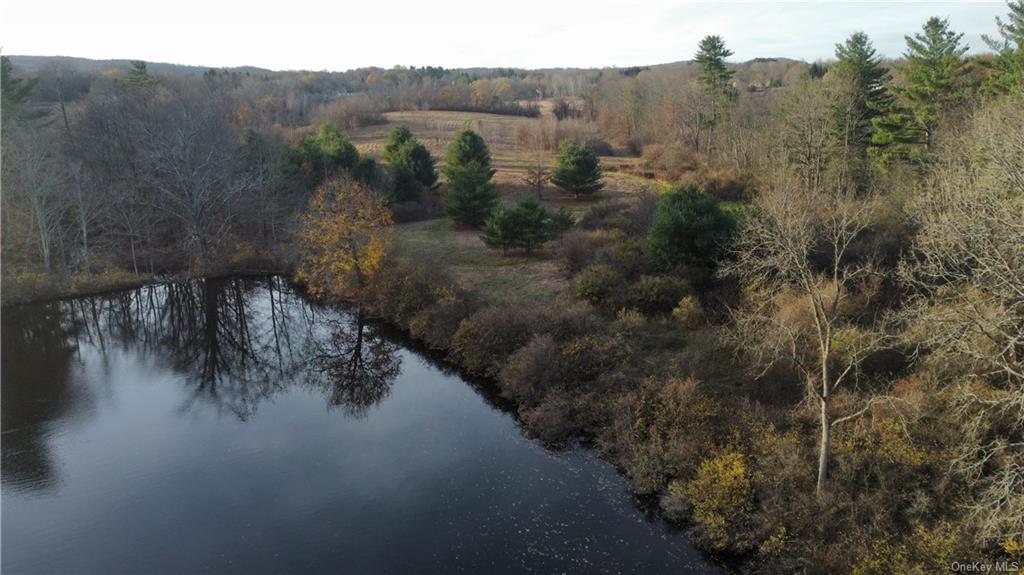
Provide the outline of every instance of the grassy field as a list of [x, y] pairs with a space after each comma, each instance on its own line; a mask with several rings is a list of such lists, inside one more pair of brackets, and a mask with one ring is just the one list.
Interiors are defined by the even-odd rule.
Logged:
[[[554, 297], [567, 287], [566, 276], [556, 258], [557, 242], [529, 257], [519, 254], [504, 255], [499, 251], [487, 248], [481, 241], [477, 230], [456, 228], [444, 219], [396, 225], [395, 249], [400, 256], [429, 261], [450, 271], [469, 289], [488, 294], [488, 299], [506, 301]], [[489, 145], [495, 170], [494, 180], [504, 201], [511, 202], [533, 191], [521, 181], [526, 169], [535, 160], [537, 152], [521, 147], [517, 134], [544, 119], [465, 112], [430, 111], [387, 112], [387, 123], [363, 128], [351, 132], [349, 136], [361, 153], [379, 158], [391, 129], [404, 123], [438, 160], [443, 157], [444, 148], [456, 132], [467, 126], [481, 134]], [[610, 156], [600, 158], [606, 169], [605, 189], [592, 199], [576, 200], [549, 185], [542, 194], [542, 203], [553, 210], [563, 206], [578, 216], [593, 205], [660, 187], [660, 183], [616, 171], [637, 162], [638, 158]], [[549, 166], [555, 165], [555, 151], [541, 151], [543, 162]]]
[[[444, 148], [457, 132], [467, 126], [480, 134], [490, 147], [493, 165], [496, 171], [493, 181], [498, 185], [504, 198], [513, 200], [530, 191], [521, 181], [526, 169], [535, 162], [538, 154], [546, 165], [553, 167], [557, 153], [552, 150], [533, 151], [520, 144], [520, 133], [536, 128], [540, 122], [551, 122], [550, 118], [532, 118], [468, 112], [426, 111], [386, 112], [387, 123], [356, 129], [347, 134], [360, 152], [379, 159], [391, 130], [398, 125], [406, 125], [439, 161], [443, 158]], [[605, 156], [600, 159], [606, 171], [606, 187], [599, 200], [636, 192], [657, 185], [650, 180], [619, 172], [634, 167], [640, 161], [637, 157]], [[560, 197], [556, 189], [551, 187], [544, 192], [544, 202], [553, 205], [565, 205], [570, 209], [583, 203]]]

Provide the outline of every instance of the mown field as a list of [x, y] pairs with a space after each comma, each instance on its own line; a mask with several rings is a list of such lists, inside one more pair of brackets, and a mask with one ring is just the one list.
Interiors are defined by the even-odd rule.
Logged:
[[[417, 259], [424, 258], [448, 269], [469, 289], [488, 294], [489, 299], [508, 301], [512, 300], [553, 297], [567, 286], [566, 277], [556, 260], [557, 242], [529, 257], [518, 254], [504, 255], [483, 245], [477, 230], [457, 228], [444, 218], [396, 225], [395, 249], [399, 255]], [[522, 180], [529, 166], [536, 162], [538, 153], [547, 167], [554, 166], [557, 154], [556, 150], [538, 150], [522, 144], [525, 134], [541, 129], [540, 124], [551, 119], [519, 117], [467, 112], [430, 111], [386, 112], [387, 123], [359, 128], [347, 134], [361, 153], [379, 159], [391, 129], [405, 124], [441, 163], [446, 145], [459, 130], [468, 127], [481, 134], [490, 147], [495, 174], [493, 179], [506, 203], [533, 192]], [[541, 202], [550, 209], [566, 208], [578, 217], [592, 206], [649, 190], [656, 191], [662, 187], [661, 183], [621, 172], [637, 165], [639, 158], [618, 155], [600, 157], [605, 170], [605, 188], [595, 198], [579, 200], [564, 194], [550, 184], [543, 190]]]

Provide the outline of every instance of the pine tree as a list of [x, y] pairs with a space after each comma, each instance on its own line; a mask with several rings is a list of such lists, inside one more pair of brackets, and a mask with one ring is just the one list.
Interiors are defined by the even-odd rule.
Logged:
[[446, 169], [448, 181], [448, 189], [444, 197], [445, 209], [446, 214], [459, 224], [471, 226], [478, 226], [484, 223], [493, 210], [499, 199], [497, 188], [490, 182], [491, 170], [477, 162], [472, 162], [467, 165], [456, 169]]
[[563, 146], [551, 179], [552, 183], [565, 191], [574, 195], [577, 199], [584, 195], [592, 195], [603, 188], [602, 171], [598, 157], [589, 147], [573, 142], [566, 142]]
[[889, 110], [894, 99], [889, 91], [890, 75], [887, 69], [883, 66], [868, 36], [862, 32], [853, 33], [843, 44], [837, 44], [835, 54], [837, 61], [830, 72], [843, 81], [850, 91], [847, 109], [839, 120], [842, 125], [843, 135], [848, 138], [858, 154], [865, 153], [874, 131], [872, 120]]
[[897, 70], [901, 81], [891, 89], [900, 98], [887, 115], [874, 119], [873, 152], [881, 167], [886, 168], [897, 160], [921, 160], [926, 156], [933, 143], [934, 134], [940, 117], [952, 107], [961, 102], [964, 92], [965, 61], [963, 57], [969, 47], [960, 43], [963, 35], [950, 30], [947, 20], [934, 17], [928, 20], [921, 33], [905, 37], [908, 49], [904, 55], [905, 61]]
[[125, 77], [126, 81], [131, 85], [137, 87], [148, 87], [153, 85], [156, 81], [153, 77], [149, 75], [146, 62], [139, 60], [134, 60], [130, 62], [131, 68]]
[[522, 248], [529, 255], [537, 248], [555, 237], [555, 231], [550, 215], [533, 197], [520, 201], [515, 207], [501, 207], [494, 211], [487, 220], [481, 234], [481, 239], [488, 247], [499, 248], [505, 253], [510, 249]]
[[446, 149], [443, 171], [448, 182], [448, 189], [445, 195], [445, 211], [455, 222], [465, 225], [478, 226], [484, 223], [498, 201], [498, 191], [490, 181], [494, 173], [491, 164], [490, 152], [484, 140], [472, 130], [464, 129], [455, 136]]
[[700, 71], [698, 81], [710, 100], [710, 109], [702, 122], [707, 128], [710, 147], [714, 145], [714, 131], [721, 118], [725, 113], [728, 105], [736, 94], [731, 82], [733, 72], [726, 67], [725, 59], [734, 53], [725, 47], [724, 41], [720, 36], [713, 35], [702, 38], [695, 59]]
[[700, 70], [699, 82], [708, 94], [714, 97], [725, 96], [730, 96], [732, 92], [731, 79], [734, 73], [726, 68], [725, 59], [734, 54], [725, 47], [724, 41], [720, 36], [711, 35], [703, 38], [699, 45], [699, 50], [695, 57], [695, 61], [698, 65]]
[[493, 175], [491, 168], [491, 159], [489, 149], [481, 136], [468, 128], [458, 132], [446, 148], [445, 159], [445, 166], [443, 170], [446, 176], [450, 177], [449, 171], [460, 169], [474, 163], [484, 167]]
[[1007, 20], [997, 17], [996, 22], [999, 33], [1000, 40], [986, 35], [983, 39], [989, 47], [998, 54], [994, 63], [994, 74], [982, 84], [982, 91], [991, 94], [1004, 94], [1009, 93], [1015, 89], [1024, 91], [1024, 0], [1011, 0], [1007, 3], [1010, 10]]
[[399, 125], [393, 129], [389, 136], [388, 142], [385, 145], [382, 156], [385, 161], [389, 163], [395, 163], [396, 155], [399, 149], [408, 142], [415, 139], [412, 133], [406, 125]]
[[393, 200], [399, 202], [410, 201], [418, 198], [422, 187], [430, 188], [437, 182], [438, 176], [435, 166], [435, 161], [427, 148], [417, 140], [406, 126], [400, 125], [392, 131], [383, 153], [384, 159], [388, 162], [393, 183]]

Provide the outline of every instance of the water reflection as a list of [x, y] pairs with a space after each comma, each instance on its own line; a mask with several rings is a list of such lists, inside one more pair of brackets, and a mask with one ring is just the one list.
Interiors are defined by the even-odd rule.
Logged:
[[369, 408], [386, 397], [394, 380], [402, 370], [396, 344], [369, 332], [363, 312], [357, 311], [348, 321], [333, 319], [326, 320], [324, 324], [330, 326], [330, 336], [324, 341], [316, 340], [316, 350], [313, 357], [319, 373], [326, 375], [315, 380], [327, 383], [329, 404], [334, 407], [340, 407], [349, 415], [364, 416]]
[[127, 350], [179, 372], [191, 392], [177, 410], [184, 415], [201, 403], [244, 421], [250, 419], [264, 402], [298, 385], [322, 393], [327, 406], [359, 418], [385, 397], [402, 368], [397, 347], [368, 324], [362, 314], [341, 312], [313, 305], [277, 277], [254, 279], [211, 279], [148, 287], [114, 294], [4, 309], [2, 335], [3, 483], [42, 489], [54, 483], [54, 472], [44, 440], [52, 422], [76, 410], [87, 409], [91, 400], [83, 387], [75, 385], [75, 371], [83, 365], [82, 354], [98, 354], [102, 366], [114, 356]]
[[[46, 489], [53, 486], [54, 467], [45, 436], [45, 423], [66, 415], [75, 403], [74, 390], [69, 384], [69, 374], [76, 349], [71, 326], [64, 322], [61, 306], [55, 302], [28, 308], [3, 309], [3, 325], [0, 331], [2, 397], [3, 450], [1, 475], [4, 483], [34, 486], [39, 489]], [[13, 385], [17, 379], [23, 380], [21, 385]]]

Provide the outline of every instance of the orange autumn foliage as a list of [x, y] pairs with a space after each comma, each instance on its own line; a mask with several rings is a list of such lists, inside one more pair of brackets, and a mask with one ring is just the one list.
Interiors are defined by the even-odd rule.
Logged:
[[298, 236], [303, 255], [298, 267], [297, 280], [304, 283], [314, 297], [343, 298], [358, 299], [364, 287], [380, 266], [390, 241], [393, 221], [385, 198], [369, 186], [348, 178], [336, 178], [322, 184], [311, 200], [309, 209], [302, 221]]

